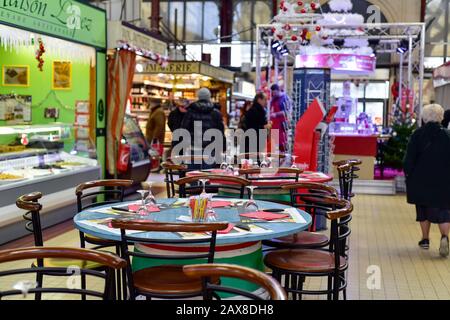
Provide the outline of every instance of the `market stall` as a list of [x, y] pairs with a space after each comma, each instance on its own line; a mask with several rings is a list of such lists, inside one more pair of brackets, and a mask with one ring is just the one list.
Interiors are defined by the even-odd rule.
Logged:
[[[162, 152], [159, 154], [155, 152], [149, 156], [149, 150], [153, 141], [146, 141], [145, 136], [146, 129], [152, 106], [161, 103], [162, 99], [154, 94], [153, 88], [149, 87], [138, 81], [133, 77], [133, 82], [127, 105], [125, 112], [126, 116], [124, 119], [122, 131], [122, 140], [118, 150], [117, 177], [124, 179], [133, 179], [138, 187], [141, 181], [146, 181], [152, 167], [159, 168], [159, 162]], [[124, 21], [108, 21], [108, 54], [111, 58], [118, 51], [123, 50], [130, 51], [136, 54], [136, 71], [142, 71], [143, 65], [150, 64], [157, 64], [163, 66], [167, 65], [168, 61], [167, 56], [167, 46], [165, 42], [152, 36], [149, 32]], [[166, 110], [166, 117], [169, 111]]]
[[[280, 11], [271, 24], [262, 24], [257, 26], [256, 35], [256, 90], [263, 90], [273, 84], [280, 74], [285, 80], [284, 90], [289, 94], [292, 101], [292, 128], [296, 128], [299, 122], [316, 98], [323, 104], [322, 120], [316, 131], [315, 139], [311, 141], [306, 150], [315, 150], [318, 166], [320, 171], [332, 172], [331, 162], [344, 158], [363, 158], [362, 179], [367, 180], [357, 183], [374, 186], [374, 166], [377, 154], [377, 139], [383, 126], [390, 126], [393, 109], [389, 108], [390, 91], [393, 80], [399, 83], [398, 103], [403, 109], [420, 114], [423, 102], [423, 81], [424, 73], [425, 25], [421, 23], [365, 23], [362, 15], [352, 13], [352, 1], [332, 0], [326, 4], [332, 11], [324, 14], [319, 3], [315, 1], [288, 1], [280, 3]], [[393, 70], [377, 69], [377, 62], [381, 56], [388, 57], [390, 62], [400, 64], [395, 80]], [[265, 86], [262, 75], [270, 69], [278, 76], [269, 78], [269, 83]], [[337, 108], [336, 119], [330, 122], [327, 118], [333, 107]], [[388, 181], [385, 188], [395, 192], [395, 181]], [[294, 78], [289, 80], [288, 66], [294, 66]], [[301, 157], [304, 150], [295, 147], [292, 153]], [[331, 70], [331, 80], [319, 74], [326, 74], [326, 70]], [[380, 190], [375, 187], [370, 190]], [[394, 105], [398, 101], [391, 101]]]
[[[166, 106], [171, 110], [178, 103], [194, 102], [196, 99], [196, 93], [199, 88], [204, 87], [208, 88], [212, 94], [212, 100], [222, 112], [223, 116], [227, 119], [231, 101], [231, 90], [234, 80], [234, 73], [228, 70], [212, 66], [203, 62], [193, 61], [171, 61], [166, 65], [147, 63], [138, 64], [134, 82], [139, 83], [148, 93], [149, 99], [153, 100]], [[148, 112], [148, 106], [144, 103], [133, 109], [135, 113]], [[171, 133], [167, 131], [165, 143], [170, 145], [171, 139]], [[146, 121], [144, 120], [139, 122], [141, 127], [146, 127]]]
[[79, 183], [100, 178], [104, 175], [105, 152], [105, 54], [106, 42], [105, 11], [75, 1], [71, 3], [43, 0], [27, 7], [11, 1], [0, 2], [0, 62], [2, 71], [0, 89], [0, 193], [0, 244], [27, 234], [23, 225], [22, 212], [15, 207], [15, 200], [21, 195], [36, 191], [42, 192], [44, 209], [42, 218], [44, 227], [71, 218], [76, 210], [74, 189]]

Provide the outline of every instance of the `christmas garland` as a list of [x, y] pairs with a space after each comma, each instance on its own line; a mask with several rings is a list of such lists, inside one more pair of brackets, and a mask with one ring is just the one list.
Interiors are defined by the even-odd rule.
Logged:
[[148, 50], [143, 49], [135, 46], [130, 45], [128, 42], [124, 41], [119, 41], [118, 46], [119, 49], [124, 50], [128, 50], [134, 52], [139, 55], [147, 58], [164, 68], [169, 64], [169, 60], [168, 57], [164, 56], [161, 55]]
[[41, 38], [38, 38], [38, 48], [36, 52], [36, 59], [39, 63], [38, 64], [38, 68], [42, 73], [44, 63], [43, 54], [46, 52], [44, 44]]

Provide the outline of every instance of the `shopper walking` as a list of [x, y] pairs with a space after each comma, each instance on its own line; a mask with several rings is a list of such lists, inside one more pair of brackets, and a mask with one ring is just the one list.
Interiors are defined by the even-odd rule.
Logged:
[[444, 113], [444, 118], [442, 122], [442, 126], [446, 129], [450, 129], [450, 110], [446, 110]]
[[261, 92], [256, 95], [253, 102], [252, 106], [250, 108], [245, 114], [243, 121], [245, 130], [255, 129], [257, 136], [257, 142], [255, 146], [251, 141], [245, 142], [245, 152], [263, 152], [267, 141], [260, 141], [265, 138], [260, 136], [260, 130], [266, 129], [270, 129], [272, 126], [271, 122], [267, 122], [267, 116], [266, 111], [268, 103], [267, 96]]
[[166, 124], [166, 117], [162, 105], [159, 104], [152, 107], [146, 128], [146, 136], [147, 140], [152, 146], [157, 148], [159, 154], [162, 156], [164, 145], [165, 134]]
[[289, 121], [288, 116], [290, 109], [290, 102], [289, 98], [286, 94], [282, 92], [278, 84], [274, 84], [271, 88], [272, 94], [271, 106], [270, 119], [273, 123], [272, 128], [274, 130], [278, 130], [279, 136], [279, 151], [283, 153], [288, 151], [288, 139]]
[[175, 109], [171, 111], [168, 117], [168, 126], [172, 133], [176, 130], [180, 128], [181, 128], [181, 124], [187, 112], [188, 102], [181, 102], [177, 104]]
[[449, 239], [448, 239], [450, 220], [450, 134], [448, 130], [444, 129], [441, 125], [443, 119], [444, 111], [440, 105], [434, 104], [424, 107], [422, 114], [423, 126], [415, 131], [411, 137], [408, 145], [407, 152], [404, 163], [404, 167], [406, 178], [408, 203], [416, 204], [417, 220], [420, 224], [422, 232], [422, 240], [418, 243], [421, 248], [428, 249], [430, 244], [429, 233], [431, 224], [438, 224], [441, 234], [440, 248], [439, 251], [441, 256], [446, 257], [449, 255]]
[[[216, 129], [220, 131], [221, 135], [223, 148], [225, 148], [224, 124], [222, 114], [215, 107], [211, 100], [211, 92], [206, 88], [201, 88], [197, 93], [198, 100], [189, 106], [186, 114], [181, 124], [181, 128], [185, 129], [190, 132], [191, 140], [191, 154], [199, 156], [204, 155], [204, 151], [207, 146], [214, 142], [203, 139], [204, 133], [210, 129]], [[195, 129], [201, 123], [201, 132], [202, 136], [200, 137], [194, 135]], [[200, 167], [204, 169], [213, 167], [213, 165], [204, 163]], [[201, 144], [200, 142], [201, 149], [197, 148], [195, 142], [201, 139]], [[189, 168], [197, 168], [200, 166], [190, 165]], [[211, 155], [214, 157], [217, 155]]]

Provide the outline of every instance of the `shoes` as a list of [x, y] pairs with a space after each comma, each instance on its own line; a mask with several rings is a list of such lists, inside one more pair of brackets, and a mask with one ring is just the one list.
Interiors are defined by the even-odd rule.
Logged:
[[449, 240], [447, 236], [442, 236], [441, 238], [439, 252], [442, 258], [443, 257], [448, 257], [449, 255]]
[[421, 248], [426, 250], [429, 249], [429, 245], [430, 245], [429, 239], [424, 239], [422, 240], [417, 244], [421, 247]]

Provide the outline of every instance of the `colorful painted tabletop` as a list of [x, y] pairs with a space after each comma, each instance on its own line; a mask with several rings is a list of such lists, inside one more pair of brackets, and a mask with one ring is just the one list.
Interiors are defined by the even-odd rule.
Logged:
[[[159, 222], [180, 222], [187, 221], [189, 216], [189, 210], [186, 199], [158, 199], [159, 212], [153, 212], [148, 216], [140, 216], [136, 214], [111, 210], [111, 205], [94, 208], [91, 208], [78, 214], [74, 218], [74, 222], [77, 229], [88, 234], [105, 239], [116, 240], [120, 240], [120, 231], [110, 227], [109, 222], [113, 219], [117, 219], [124, 218], [128, 219], [151, 220]], [[259, 210], [270, 209], [282, 209], [284, 213], [288, 213], [292, 216], [292, 220], [276, 220], [272, 221], [254, 220], [244, 222], [253, 226], [251, 232], [236, 229], [233, 233], [219, 234], [217, 240], [218, 244], [228, 244], [245, 243], [265, 240], [290, 235], [302, 231], [307, 230], [311, 223], [311, 217], [306, 212], [284, 205], [263, 201], [257, 201]], [[245, 212], [243, 206], [246, 200], [238, 199], [232, 199], [232, 206], [220, 207], [220, 202], [218, 206], [214, 209], [217, 216], [217, 221], [225, 221], [233, 224], [237, 224], [241, 223], [243, 218], [240, 214]], [[132, 236], [144, 239], [182, 239], [181, 235], [175, 233], [145, 232], [134, 232]], [[226, 204], [231, 199], [215, 199], [215, 201], [224, 201], [221, 204]], [[118, 204], [122, 206], [136, 202]]]

